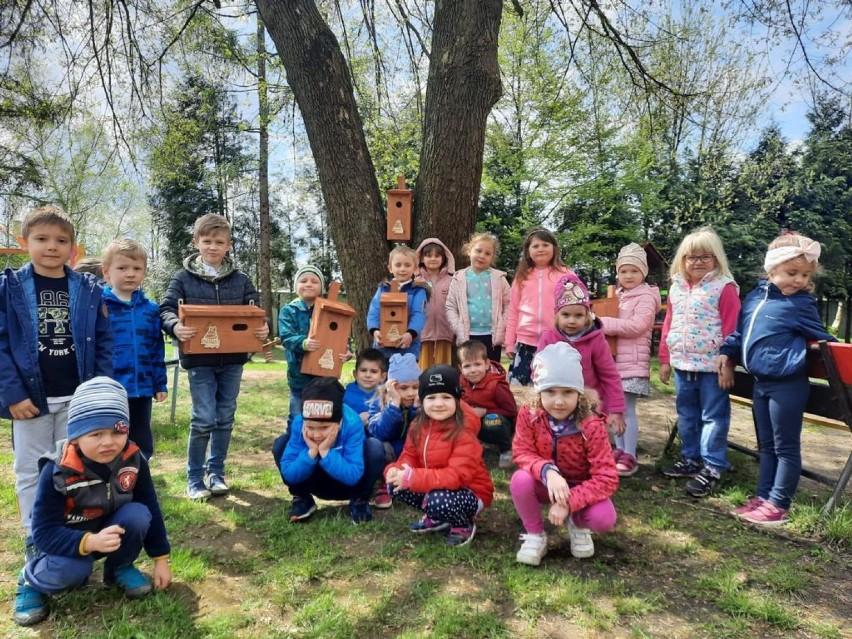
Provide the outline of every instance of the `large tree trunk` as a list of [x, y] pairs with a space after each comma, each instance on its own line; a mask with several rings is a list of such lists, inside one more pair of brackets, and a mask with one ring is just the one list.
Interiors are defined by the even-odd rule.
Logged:
[[259, 206], [260, 258], [259, 263], [261, 306], [267, 312], [267, 316], [271, 321], [273, 312], [271, 284], [270, 215], [268, 169], [269, 160], [268, 143], [269, 106], [266, 73], [265, 27], [259, 14], [257, 20], [258, 91], [259, 109]]

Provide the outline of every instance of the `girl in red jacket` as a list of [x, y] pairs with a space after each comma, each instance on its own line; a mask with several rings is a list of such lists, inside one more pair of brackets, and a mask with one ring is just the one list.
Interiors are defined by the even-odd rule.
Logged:
[[492, 502], [493, 484], [482, 458], [482, 449], [477, 437], [479, 429], [479, 418], [468, 406], [460, 401], [461, 391], [458, 372], [450, 366], [440, 365], [428, 369], [419, 377], [419, 393], [422, 409], [411, 425], [403, 450], [398, 459], [385, 468], [385, 477], [394, 498], [423, 511], [425, 515], [409, 527], [412, 532], [423, 533], [446, 531], [446, 545], [451, 546], [464, 546], [473, 539], [476, 529], [474, 517]]
[[519, 563], [537, 566], [547, 552], [547, 538], [541, 512], [541, 504], [550, 503], [548, 518], [553, 525], [561, 526], [567, 522], [572, 556], [583, 558], [594, 556], [594, 546], [591, 534], [607, 532], [615, 526], [616, 513], [610, 498], [616, 490], [619, 482], [604, 418], [594, 412], [595, 404], [593, 396], [585, 395], [580, 353], [564, 341], [547, 346], [535, 355], [532, 367], [532, 381], [538, 396], [537, 407], [523, 406], [519, 412], [513, 444], [513, 456], [518, 469], [512, 477], [510, 487], [512, 498], [526, 532], [521, 535], [522, 545], [516, 556]]

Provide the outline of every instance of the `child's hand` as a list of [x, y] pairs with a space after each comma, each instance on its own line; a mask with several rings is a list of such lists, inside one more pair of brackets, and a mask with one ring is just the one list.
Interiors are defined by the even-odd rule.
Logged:
[[255, 330], [254, 334], [260, 341], [265, 341], [269, 333], [269, 326], [264, 321], [264, 324]]
[[386, 483], [396, 486], [397, 484], [397, 476], [401, 474], [401, 470], [395, 467], [391, 467], [385, 474], [385, 479]]
[[311, 459], [315, 459], [319, 453], [318, 448], [318, 444], [313, 442], [307, 435], [307, 431], [303, 430], [302, 435], [308, 449], [308, 453]]
[[626, 428], [626, 424], [622, 413], [612, 413], [608, 418], [607, 423], [613, 427], [616, 434], [620, 436], [624, 434]]
[[668, 384], [671, 376], [671, 366], [668, 364], [660, 364], [659, 371], [659, 378], [662, 383]]
[[380, 331], [378, 330], [374, 330], [372, 334], [373, 339], [378, 346], [382, 346], [383, 345]]
[[562, 526], [567, 518], [570, 514], [570, 510], [568, 506], [560, 503], [555, 503], [550, 506], [548, 517], [549, 521], [555, 526]]
[[394, 379], [388, 379], [385, 385], [388, 401], [398, 407], [402, 406], [401, 405], [401, 397], [397, 389], [397, 381]]
[[168, 395], [169, 394], [165, 391], [161, 391], [154, 394], [154, 401], [158, 403], [162, 403], [163, 402], [167, 399]]
[[178, 322], [174, 328], [174, 334], [177, 339], [182, 342], [187, 341], [191, 339], [195, 336], [197, 332], [197, 328], [189, 327], [185, 326], [182, 322]]
[[549, 469], [546, 475], [548, 494], [551, 503], [560, 503], [567, 506], [570, 490], [566, 481], [562, 475], [553, 469]]
[[125, 531], [122, 527], [116, 524], [107, 527], [95, 534], [89, 535], [85, 540], [84, 544], [86, 552], [98, 552], [108, 554], [117, 551], [121, 544], [121, 537]]
[[396, 490], [402, 490], [405, 479], [405, 474], [411, 467], [407, 464], [403, 464], [401, 468], [392, 468], [388, 473], [386, 479], [388, 484], [393, 485]]
[[311, 352], [315, 351], [320, 347], [320, 343], [317, 339], [308, 337], [303, 342], [303, 350], [307, 352]]
[[731, 389], [734, 385], [735, 380], [734, 375], [734, 370], [732, 367], [725, 365], [718, 371], [718, 383], [720, 388], [726, 390]]
[[21, 401], [10, 405], [9, 407], [12, 418], [19, 420], [30, 419], [38, 416], [39, 410], [28, 397], [27, 399]]
[[511, 350], [507, 349], [506, 354], [507, 358], [511, 361], [510, 362], [514, 360], [515, 356], [515, 354], [514, 350]]
[[172, 580], [172, 575], [168, 560], [165, 556], [154, 560], [153, 579], [153, 584], [156, 590], [164, 590], [169, 586]]
[[369, 412], [365, 411], [359, 414], [363, 424], [365, 427], [368, 425], [369, 417]]
[[727, 367], [728, 358], [725, 354], [720, 354], [714, 359], [714, 363], [715, 369], [717, 373], [722, 373], [723, 368]]
[[355, 355], [352, 351], [348, 350], [347, 351], [346, 353], [340, 353], [339, 357], [341, 361], [345, 363], [349, 361], [355, 357]]
[[318, 452], [321, 458], [325, 458], [333, 446], [334, 442], [335, 442], [340, 429], [340, 424], [339, 422], [329, 429], [326, 437], [318, 446]]
[[413, 338], [410, 332], [406, 332], [402, 334], [398, 343], [398, 348], [402, 349], [406, 349], [410, 347], [413, 341]]

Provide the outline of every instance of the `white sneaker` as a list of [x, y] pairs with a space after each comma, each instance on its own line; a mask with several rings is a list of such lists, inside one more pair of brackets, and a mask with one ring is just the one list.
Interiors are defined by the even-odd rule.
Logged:
[[588, 528], [581, 528], [574, 525], [572, 517], [569, 517], [567, 526], [569, 534], [571, 554], [577, 558], [588, 558], [593, 556], [595, 550], [591, 532]]
[[535, 566], [540, 565], [542, 558], [547, 554], [548, 546], [548, 541], [546, 533], [538, 534], [521, 534], [520, 537], [523, 543], [516, 556], [516, 561], [520, 563]]

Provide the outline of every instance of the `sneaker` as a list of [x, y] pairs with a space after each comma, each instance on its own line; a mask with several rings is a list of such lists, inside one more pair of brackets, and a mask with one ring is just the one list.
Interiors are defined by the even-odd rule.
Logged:
[[504, 451], [506, 452], [500, 453], [498, 465], [500, 469], [510, 469], [514, 467], [514, 463], [512, 453], [512, 451]]
[[626, 477], [634, 475], [638, 470], [638, 464], [636, 458], [632, 455], [628, 453], [622, 453], [616, 462], [616, 466], [619, 476]]
[[292, 523], [305, 520], [311, 516], [317, 509], [315, 502], [312, 496], [306, 497], [293, 497], [289, 514], [289, 521]]
[[617, 464], [620, 458], [624, 453], [623, 449], [616, 448], [612, 451], [613, 457], [613, 459], [616, 463]]
[[789, 522], [788, 510], [777, 507], [770, 500], [764, 500], [761, 504], [754, 509], [741, 515], [740, 520], [757, 525], [767, 527], [783, 526]]
[[190, 500], [198, 501], [199, 500], [206, 500], [211, 497], [211, 493], [203, 483], [193, 483], [188, 485], [187, 490], [187, 495]]
[[206, 485], [212, 496], [221, 496], [226, 495], [229, 491], [229, 487], [225, 482], [222, 476], [219, 475], [209, 474], [206, 479]]
[[373, 504], [376, 509], [387, 509], [392, 507], [393, 503], [392, 497], [388, 490], [387, 484], [382, 484], [376, 491], [373, 498]]
[[720, 481], [722, 476], [714, 474], [712, 470], [705, 466], [701, 468], [700, 472], [686, 484], [685, 489], [690, 496], [697, 498], [705, 497], [709, 495]]
[[742, 505], [729, 511], [730, 514], [737, 517], [749, 512], [757, 508], [765, 501], [760, 496], [754, 496], [747, 501]]
[[547, 554], [548, 548], [548, 541], [546, 533], [532, 534], [527, 533], [519, 535], [523, 543], [516, 555], [516, 562], [524, 564], [534, 566], [540, 565], [542, 558]]
[[591, 532], [588, 528], [581, 528], [576, 526], [573, 522], [572, 517], [569, 517], [567, 526], [569, 534], [570, 546], [571, 554], [576, 558], [588, 558], [593, 556], [595, 550]]
[[32, 588], [25, 580], [23, 571], [18, 575], [13, 618], [16, 624], [23, 626], [29, 626], [42, 622], [48, 615], [48, 609], [46, 596]]
[[350, 513], [353, 524], [357, 525], [368, 522], [372, 520], [372, 515], [369, 504], [363, 500], [351, 500], [349, 505]]
[[105, 571], [104, 576], [104, 584], [108, 586], [114, 584], [124, 591], [125, 595], [129, 598], [133, 599], [142, 597], [147, 595], [152, 591], [152, 586], [150, 580], [132, 564], [115, 568], [113, 572], [109, 573]]
[[663, 469], [662, 474], [667, 477], [674, 478], [693, 478], [698, 475], [702, 468], [701, 463], [694, 460], [683, 457], [670, 467]]
[[475, 524], [471, 524], [470, 526], [460, 527], [451, 527], [445, 541], [446, 545], [450, 547], [460, 547], [469, 544], [475, 536], [476, 528]]
[[416, 533], [426, 533], [437, 532], [447, 530], [451, 525], [447, 522], [439, 522], [431, 520], [428, 516], [424, 515], [420, 520], [413, 522], [409, 526], [409, 530]]

